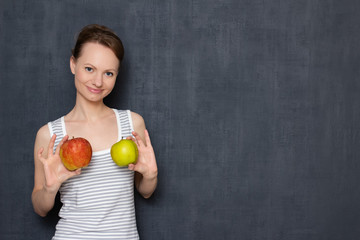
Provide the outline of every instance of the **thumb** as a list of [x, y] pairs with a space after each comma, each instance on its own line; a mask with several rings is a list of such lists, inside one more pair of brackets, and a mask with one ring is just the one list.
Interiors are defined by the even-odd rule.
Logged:
[[134, 171], [135, 169], [135, 165], [133, 164], [129, 164], [128, 167], [128, 169]]
[[70, 178], [77, 175], [81, 174], [81, 168], [73, 171], [68, 171], [65, 177], [64, 181], [65, 181]]
[[72, 176], [78, 175], [81, 174], [81, 170], [83, 169], [80, 168], [78, 169], [76, 169], [76, 170], [72, 172]]

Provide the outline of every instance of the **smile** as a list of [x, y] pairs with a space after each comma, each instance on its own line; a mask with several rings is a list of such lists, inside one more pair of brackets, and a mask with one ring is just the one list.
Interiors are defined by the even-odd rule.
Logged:
[[102, 89], [96, 89], [88, 87], [87, 87], [89, 91], [93, 93], [98, 94], [102, 92]]

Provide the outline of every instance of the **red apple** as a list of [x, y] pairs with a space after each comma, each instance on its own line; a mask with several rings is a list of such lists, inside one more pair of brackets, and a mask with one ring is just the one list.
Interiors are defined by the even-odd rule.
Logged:
[[60, 149], [60, 157], [62, 161], [62, 162], [67, 169], [71, 171], [88, 166], [91, 160], [92, 154], [92, 148], [89, 142], [84, 138], [79, 137], [77, 138], [73, 138], [68, 140], [64, 142]]

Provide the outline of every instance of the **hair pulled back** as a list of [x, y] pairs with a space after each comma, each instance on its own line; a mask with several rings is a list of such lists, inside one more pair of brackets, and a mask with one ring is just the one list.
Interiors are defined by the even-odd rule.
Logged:
[[85, 44], [89, 42], [98, 43], [102, 45], [111, 49], [119, 60], [120, 64], [122, 62], [124, 55], [124, 50], [122, 42], [118, 36], [110, 29], [105, 26], [100, 25], [96, 24], [92, 24], [84, 27], [79, 34], [74, 48], [72, 50], [72, 54], [75, 59], [81, 56], [81, 52], [82, 48]]

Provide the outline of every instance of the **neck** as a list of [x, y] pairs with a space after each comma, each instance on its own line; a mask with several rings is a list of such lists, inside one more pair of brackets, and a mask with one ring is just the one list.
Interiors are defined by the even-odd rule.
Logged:
[[78, 94], [76, 98], [76, 103], [74, 107], [70, 113], [69, 112], [68, 117], [74, 120], [91, 121], [95, 121], [103, 117], [108, 114], [111, 109], [104, 104], [103, 101], [93, 102], [87, 100], [83, 98]]

